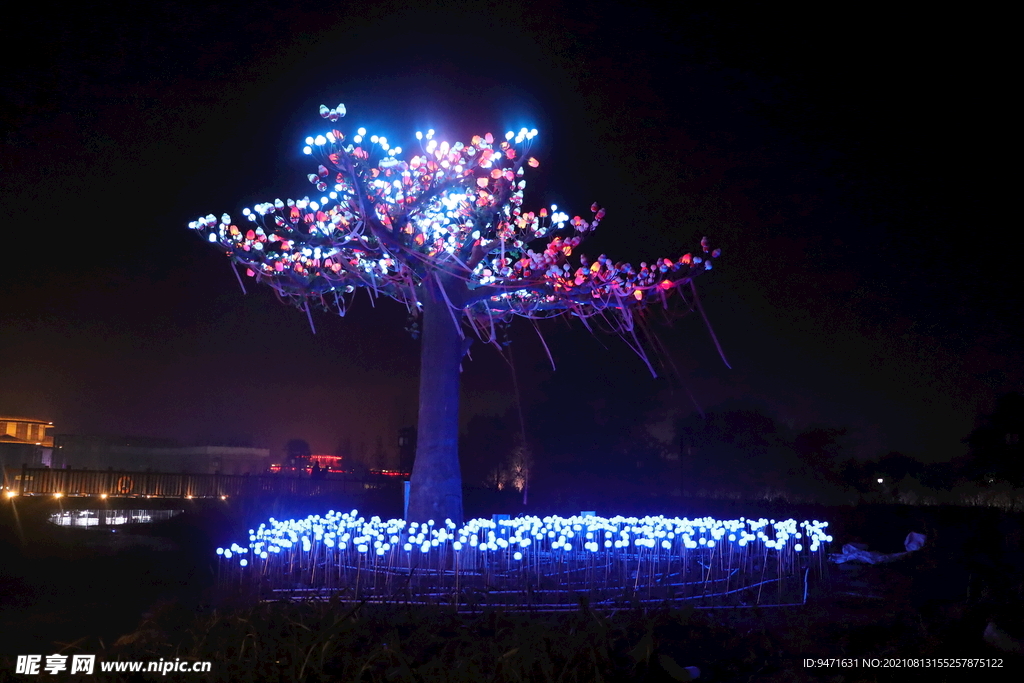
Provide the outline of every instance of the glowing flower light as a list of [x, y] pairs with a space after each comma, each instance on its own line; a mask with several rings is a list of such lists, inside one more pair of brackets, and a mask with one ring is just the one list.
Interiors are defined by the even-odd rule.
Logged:
[[[301, 575], [304, 587], [384, 600], [411, 586], [425, 596], [457, 595], [459, 586], [488, 585], [496, 600], [513, 605], [528, 584], [552, 603], [581, 592], [591, 595], [597, 605], [628, 599], [739, 600], [746, 603], [770, 599], [764, 589], [781, 599], [784, 585], [790, 595], [808, 575], [800, 570], [820, 562], [831, 539], [827, 522], [759, 519], [718, 520], [708, 517], [693, 519], [663, 517], [524, 517], [494, 520], [472, 519], [459, 527], [447, 519], [443, 525], [407, 523], [402, 520], [363, 519], [356, 511], [345, 513], [330, 511], [325, 515], [285, 520], [272, 519], [250, 532], [248, 545], [216, 550], [229, 581], [249, 580], [268, 590], [287, 588]], [[467, 545], [476, 552], [467, 556], [462, 552]]]

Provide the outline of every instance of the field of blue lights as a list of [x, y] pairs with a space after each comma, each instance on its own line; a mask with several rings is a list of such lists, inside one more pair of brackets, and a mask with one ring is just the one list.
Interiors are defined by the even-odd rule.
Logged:
[[441, 524], [363, 518], [354, 510], [287, 520], [271, 519], [250, 532], [248, 544], [217, 549], [221, 582], [257, 591], [264, 598], [330, 594], [343, 599], [473, 607], [485, 605], [542, 608], [577, 605], [583, 598], [596, 607], [679, 601], [722, 606], [795, 604], [806, 600], [808, 576], [820, 576], [829, 541], [828, 522], [741, 518], [733, 520], [644, 517], [552, 516], [493, 520], [473, 519], [459, 527], [447, 520]]

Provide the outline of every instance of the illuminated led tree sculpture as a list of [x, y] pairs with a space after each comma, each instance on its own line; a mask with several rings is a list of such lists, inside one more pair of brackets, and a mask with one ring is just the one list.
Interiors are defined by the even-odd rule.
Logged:
[[[452, 144], [435, 140], [433, 131], [416, 135], [422, 150], [408, 158], [386, 140], [360, 128], [348, 138], [337, 129], [307, 140], [304, 152], [320, 161], [317, 170], [307, 176], [318, 192], [314, 198], [263, 203], [243, 211], [244, 220], [237, 223], [228, 215], [203, 217], [189, 224], [219, 247], [251, 277], [274, 288], [281, 299], [292, 302], [309, 314], [310, 304], [344, 315], [357, 288], [404, 303], [416, 320], [422, 343], [417, 448], [411, 482], [409, 519], [462, 522], [461, 478], [457, 451], [459, 375], [470, 335], [497, 344], [499, 327], [517, 316], [534, 320], [566, 314], [603, 323], [639, 350], [634, 324], [636, 314], [650, 304], [665, 304], [670, 294], [692, 288], [692, 277], [711, 266], [706, 239], [702, 241], [703, 254], [643, 263], [637, 268], [601, 256], [592, 263], [580, 255], [574, 268], [569, 259], [587, 233], [594, 230], [606, 212], [594, 204], [591, 220], [566, 215], [554, 206], [534, 212], [523, 210], [524, 167], [539, 165], [527, 152], [536, 130], [507, 133], [500, 142], [488, 134]], [[346, 114], [341, 104], [334, 110], [322, 105], [321, 116], [333, 123]]]

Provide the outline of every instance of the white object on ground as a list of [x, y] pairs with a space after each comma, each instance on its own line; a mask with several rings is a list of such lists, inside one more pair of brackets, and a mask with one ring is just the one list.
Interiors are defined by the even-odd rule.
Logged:
[[1024, 643], [1020, 640], [1015, 638], [997, 626], [994, 621], [989, 621], [983, 634], [983, 639], [990, 645], [1002, 651], [1017, 654], [1024, 654]]
[[907, 557], [910, 553], [919, 549], [925, 544], [926, 535], [911, 531], [907, 536], [904, 543], [906, 552], [892, 553], [882, 553], [878, 551], [869, 551], [864, 543], [850, 543], [843, 546], [841, 554], [830, 555], [829, 560], [834, 563], [859, 562], [870, 564], [881, 564], [893, 562]]

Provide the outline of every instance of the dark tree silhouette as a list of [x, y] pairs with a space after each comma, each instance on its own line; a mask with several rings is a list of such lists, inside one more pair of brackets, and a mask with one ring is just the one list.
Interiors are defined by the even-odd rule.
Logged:
[[378, 434], [376, 441], [376, 445], [371, 459], [372, 469], [389, 469], [391, 466], [390, 459], [390, 455], [384, 445], [383, 437]]
[[286, 443], [285, 448], [287, 458], [290, 463], [294, 463], [308, 458], [312, 455], [312, 451], [307, 441], [298, 438], [291, 439]]
[[[281, 299], [295, 304], [309, 315], [311, 305], [344, 315], [357, 288], [375, 297], [387, 296], [406, 305], [412, 319], [410, 330], [422, 339], [417, 448], [411, 481], [410, 520], [462, 520], [462, 490], [457, 448], [459, 373], [471, 334], [499, 346], [500, 328], [517, 316], [534, 320], [568, 314], [580, 318], [589, 329], [596, 325], [617, 332], [645, 359], [636, 323], [648, 304], [667, 305], [668, 296], [677, 292], [690, 307], [700, 307], [692, 281], [719, 253], [702, 240], [702, 252], [673, 260], [658, 259], [635, 268], [602, 255], [592, 262], [579, 255], [576, 268], [569, 260], [585, 236], [596, 228], [606, 212], [594, 204], [590, 220], [560, 212], [555, 206], [534, 212], [522, 210], [525, 167], [539, 165], [527, 152], [536, 130], [510, 132], [500, 141], [490, 134], [451, 144], [417, 133], [422, 150], [405, 161], [400, 148], [360, 127], [350, 138], [337, 129], [307, 140], [304, 152], [320, 162], [308, 178], [318, 193], [314, 198], [263, 203], [242, 211], [244, 219], [236, 224], [229, 215], [201, 217], [189, 225], [219, 247], [252, 278], [272, 286]], [[343, 104], [334, 109], [321, 106], [321, 116], [334, 123], [346, 114]]]
[[966, 468], [970, 477], [993, 483], [998, 480], [1006, 481], [1017, 486], [1024, 485], [1024, 447], [1020, 438], [1024, 433], [1024, 396], [1015, 392], [1002, 395], [997, 399], [994, 413], [983, 418], [980, 424], [965, 440], [971, 449]]
[[513, 420], [491, 415], [476, 415], [468, 421], [465, 431], [460, 437], [459, 447], [463, 462], [462, 473], [467, 479], [475, 484], [501, 489], [504, 485], [504, 476], [507, 463], [511, 457], [515, 441], [516, 431], [513, 427]]
[[793, 447], [799, 458], [811, 468], [819, 476], [826, 480], [835, 481], [842, 481], [838, 469], [841, 465], [840, 458], [843, 447], [839, 439], [847, 434], [845, 429], [829, 428], [812, 428], [796, 436]]
[[838, 465], [837, 472], [842, 484], [851, 488], [859, 494], [866, 494], [878, 490], [877, 481], [877, 474], [875, 468], [878, 463], [861, 461], [855, 458], [847, 458]]
[[700, 490], [739, 493], [749, 496], [760, 495], [770, 492], [793, 492], [795, 480], [801, 477], [800, 463], [796, 461], [790, 439], [771, 417], [754, 408], [741, 405], [733, 405], [701, 415], [693, 414], [676, 420], [682, 466], [684, 492], [693, 493]]
[[896, 451], [891, 451], [880, 458], [876, 466], [876, 474], [897, 484], [906, 477], [920, 478], [924, 468], [922, 463], [911, 457]]
[[338, 442], [333, 454], [341, 458], [344, 465], [347, 466], [352, 464], [353, 456], [353, 449], [351, 437], [347, 436]]

